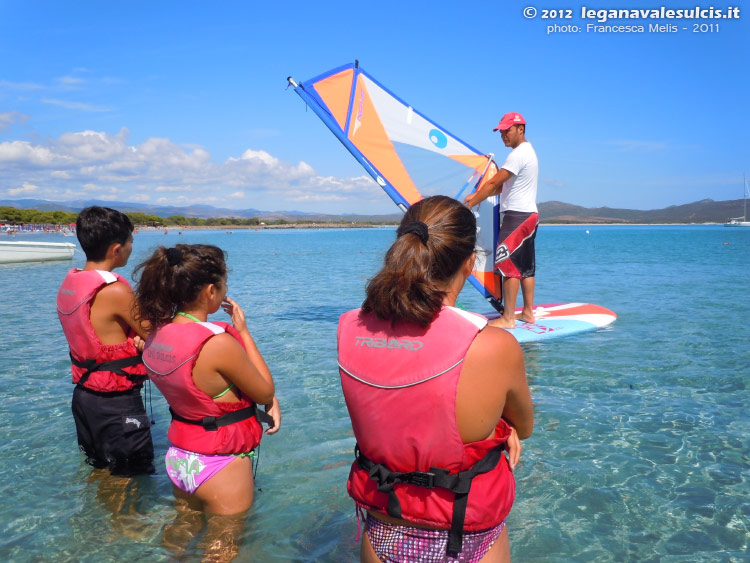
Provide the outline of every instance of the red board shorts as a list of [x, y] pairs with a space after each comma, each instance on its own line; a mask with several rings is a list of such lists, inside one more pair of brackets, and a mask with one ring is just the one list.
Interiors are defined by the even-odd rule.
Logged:
[[535, 276], [535, 250], [534, 243], [538, 225], [538, 213], [532, 213], [512, 211], [502, 212], [502, 223], [498, 238], [498, 244], [495, 255], [495, 270], [500, 272], [504, 277], [521, 279]]

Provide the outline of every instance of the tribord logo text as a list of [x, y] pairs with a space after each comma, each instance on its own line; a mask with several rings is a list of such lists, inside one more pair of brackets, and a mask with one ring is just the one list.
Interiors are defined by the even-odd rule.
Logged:
[[419, 350], [423, 347], [423, 343], [418, 340], [400, 339], [390, 338], [392, 339], [367, 337], [361, 336], [357, 336], [356, 339], [355, 346], [374, 348], [397, 349], [401, 349], [409, 351], [415, 351]]

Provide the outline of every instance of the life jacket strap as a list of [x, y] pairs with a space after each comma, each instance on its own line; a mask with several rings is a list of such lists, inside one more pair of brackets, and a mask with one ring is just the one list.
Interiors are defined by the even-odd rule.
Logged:
[[177, 413], [170, 407], [169, 410], [173, 420], [194, 425], [201, 426], [207, 431], [216, 431], [221, 427], [240, 422], [255, 417], [258, 422], [267, 424], [273, 427], [273, 420], [271, 416], [260, 410], [259, 410], [255, 404], [242, 409], [216, 417], [212, 416], [207, 416], [200, 420], [190, 419], [183, 417]]
[[378, 483], [377, 490], [388, 494], [387, 514], [392, 517], [401, 519], [402, 515], [400, 502], [394, 491], [394, 486], [398, 484], [409, 484], [428, 489], [439, 487], [451, 491], [455, 494], [447, 551], [448, 556], [456, 558], [462, 550], [463, 529], [468, 501], [468, 497], [473, 479], [478, 475], [489, 472], [496, 467], [501, 458], [506, 443], [502, 443], [489, 451], [469, 469], [456, 473], [450, 473], [447, 469], [431, 467], [428, 472], [400, 472], [392, 471], [385, 465], [375, 463], [362, 454], [357, 444], [355, 448], [355, 457], [358, 464], [370, 477]]
[[92, 373], [106, 371], [118, 374], [124, 376], [132, 382], [137, 383], [143, 382], [147, 378], [145, 375], [131, 374], [124, 371], [124, 368], [131, 367], [142, 364], [142, 357], [140, 354], [120, 359], [102, 362], [96, 362], [96, 360], [90, 358], [82, 361], [77, 359], [73, 356], [72, 351], [69, 352], [72, 365], [87, 370], [82, 375], [76, 384], [83, 386]]

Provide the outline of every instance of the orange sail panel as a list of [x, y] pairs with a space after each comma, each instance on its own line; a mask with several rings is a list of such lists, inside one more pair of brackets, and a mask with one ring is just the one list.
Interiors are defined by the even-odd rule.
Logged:
[[350, 140], [375, 166], [399, 191], [409, 204], [413, 204], [422, 198], [388, 136], [365, 86], [363, 79], [359, 76], [355, 93], [350, 126], [348, 134]]
[[343, 129], [345, 126], [349, 104], [354, 71], [349, 69], [329, 77], [317, 83], [315, 87], [321, 98], [328, 107], [339, 126]]

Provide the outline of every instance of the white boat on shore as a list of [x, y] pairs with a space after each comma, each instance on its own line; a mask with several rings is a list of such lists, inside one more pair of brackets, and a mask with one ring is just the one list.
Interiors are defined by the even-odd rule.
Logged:
[[729, 219], [723, 226], [730, 227], [750, 227], [750, 221], [747, 220], [747, 201], [750, 196], [750, 192], [746, 178], [743, 175], [744, 185], [744, 194], [743, 192], [744, 200], [744, 212], [742, 217], [734, 218]]
[[59, 261], [72, 259], [76, 246], [75, 244], [71, 243], [34, 242], [24, 241], [0, 241], [0, 264], [34, 262]]

